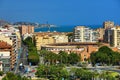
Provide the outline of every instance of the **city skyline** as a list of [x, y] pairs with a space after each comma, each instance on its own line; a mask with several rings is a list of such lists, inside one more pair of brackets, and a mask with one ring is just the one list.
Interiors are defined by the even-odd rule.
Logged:
[[119, 18], [120, 16], [120, 10], [119, 12], [120, 4], [119, 6], [120, 1], [118, 0], [102, 0], [98, 1], [94, 0], [89, 1], [87, 0], [66, 1], [62, 0], [58, 1], [54, 0], [38, 0], [34, 1], [22, 0], [18, 1], [14, 0], [1, 0], [0, 3], [0, 19], [4, 19], [11, 22], [25, 21], [30, 22], [46, 23], [47, 21], [52, 24], [61, 25], [86, 25], [101, 24], [105, 21], [109, 21], [107, 20], [113, 21], [117, 24], [119, 24], [120, 20]]

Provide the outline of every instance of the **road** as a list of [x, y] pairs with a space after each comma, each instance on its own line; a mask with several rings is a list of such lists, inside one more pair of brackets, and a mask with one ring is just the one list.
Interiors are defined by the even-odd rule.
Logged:
[[[101, 66], [97, 67], [86, 67], [87, 69], [94, 70], [105, 70], [117, 72], [120, 74], [120, 69], [116, 69], [115, 67], [111, 66], [106, 66], [108, 67], [104, 66]], [[65, 67], [69, 70], [72, 68], [83, 68], [81, 67], [74, 66], [72, 67]]]
[[19, 73], [19, 66], [22, 62], [23, 65], [28, 65], [27, 56], [26, 57], [27, 53], [28, 50], [26, 46], [22, 44], [22, 52], [19, 54], [17, 62], [16, 68], [14, 73], [17, 74], [15, 73]]
[[22, 63], [24, 65], [28, 65], [27, 57], [28, 49], [24, 44], [23, 46], [23, 51], [20, 57], [20, 63]]

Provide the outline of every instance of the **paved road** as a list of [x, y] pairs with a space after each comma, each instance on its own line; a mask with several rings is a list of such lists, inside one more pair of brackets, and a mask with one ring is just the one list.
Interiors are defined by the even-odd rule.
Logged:
[[20, 57], [20, 62], [24, 65], [28, 65], [27, 57], [28, 49], [24, 44], [23, 47], [23, 51]]
[[27, 57], [26, 54], [27, 56], [27, 51], [28, 51], [26, 46], [22, 44], [22, 50], [21, 54], [20, 54], [18, 59], [16, 68], [14, 73], [17, 74], [15, 73], [19, 73], [19, 66], [22, 62], [23, 65], [28, 65]]
[[[98, 66], [100, 67], [85, 67], [91, 70], [107, 70], [116, 72], [120, 73], [120, 69], [116, 69], [115, 67], [107, 66], [109, 67], [102, 66]], [[65, 67], [69, 70], [74, 67], [75, 68], [83, 68], [81, 67], [74, 66], [72, 67]]]

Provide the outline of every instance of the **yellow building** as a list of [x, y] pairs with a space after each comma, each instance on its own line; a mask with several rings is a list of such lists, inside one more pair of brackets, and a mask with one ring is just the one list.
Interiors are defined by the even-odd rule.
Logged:
[[98, 40], [99, 38], [99, 40], [103, 40], [103, 37], [105, 32], [104, 28], [99, 28], [96, 30], [99, 34]]
[[44, 32], [42, 33], [35, 33], [35, 37], [36, 45], [37, 50], [40, 50], [42, 45], [48, 44], [59, 43], [63, 43], [68, 42], [68, 36], [66, 36], [66, 33], [50, 32]]
[[54, 38], [47, 35], [44, 36], [40, 35], [36, 35], [35, 38], [36, 42], [36, 46], [37, 50], [40, 50], [41, 49], [41, 45], [54, 43]]
[[8, 43], [8, 44], [12, 45], [12, 39], [9, 39], [11, 38], [3, 34], [0, 34], [0, 42], [2, 40], [3, 41]]
[[18, 39], [17, 42], [18, 46], [17, 44], [18, 48], [21, 48], [21, 39], [20, 32], [18, 30], [16, 33]]
[[63, 43], [68, 42], [68, 36], [67, 36], [64, 34], [60, 34], [59, 35], [55, 35], [51, 36], [54, 37], [55, 41], [55, 43]]
[[120, 26], [115, 26], [117, 27], [111, 28], [111, 33], [110, 44], [115, 47], [120, 47]]

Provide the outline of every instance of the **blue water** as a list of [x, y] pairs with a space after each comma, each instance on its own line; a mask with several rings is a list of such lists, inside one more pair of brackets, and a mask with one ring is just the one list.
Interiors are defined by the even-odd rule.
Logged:
[[[50, 32], [56, 31], [57, 32], [73, 32], [73, 31], [76, 26], [72, 25], [74, 26], [62, 26], [52, 27], [50, 28]], [[45, 27], [43, 28], [35, 28], [35, 32], [45, 32], [49, 31], [49, 28]], [[100, 25], [88, 25], [90, 26], [86, 26], [92, 28], [93, 29], [100, 28], [102, 26]]]

